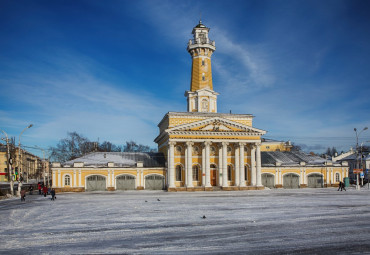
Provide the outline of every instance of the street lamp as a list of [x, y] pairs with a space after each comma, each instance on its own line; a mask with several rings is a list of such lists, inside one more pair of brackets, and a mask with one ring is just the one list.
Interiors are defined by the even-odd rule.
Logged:
[[[356, 136], [356, 168], [359, 169], [358, 151], [358, 141], [360, 134], [364, 131], [368, 129], [368, 127], [364, 127], [359, 133], [355, 127], [354, 129]], [[357, 172], [356, 183], [356, 189], [358, 190], [360, 189], [359, 184], [359, 175]], [[361, 164], [361, 169], [362, 167], [362, 166]], [[361, 163], [362, 164], [362, 160]]]
[[[26, 130], [32, 127], [33, 125], [34, 124], [30, 124], [30, 125], [23, 129], [19, 136], [19, 144], [18, 149], [19, 149], [18, 153], [19, 151], [18, 162], [19, 160], [18, 168], [19, 176], [22, 172], [22, 162], [21, 155], [22, 157], [21, 150], [21, 136], [25, 130]], [[18, 190], [19, 194], [16, 194], [20, 196], [21, 183], [21, 179], [19, 178], [18, 179]], [[27, 181], [26, 181], [28, 184], [28, 170], [27, 173]]]
[[9, 141], [7, 133], [5, 131], [1, 130], [5, 135], [6, 137], [7, 154], [7, 167], [9, 172], [8, 174], [10, 183], [10, 187], [11, 195], [12, 196], [14, 195], [13, 184], [12, 167], [11, 163], [10, 162], [10, 156]]

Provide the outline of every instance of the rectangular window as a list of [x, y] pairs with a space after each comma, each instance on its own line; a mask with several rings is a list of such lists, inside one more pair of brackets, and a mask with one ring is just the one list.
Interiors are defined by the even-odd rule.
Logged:
[[339, 173], [336, 173], [336, 182], [339, 182], [340, 181], [340, 177]]
[[205, 62], [206, 61], [202, 60], [202, 66], [205, 66]]
[[198, 181], [199, 179], [199, 173], [198, 168], [199, 167], [195, 166], [193, 168], [193, 181]]
[[181, 179], [181, 174], [182, 170], [180, 166], [176, 166], [176, 181], [181, 181], [182, 177]]
[[65, 177], [65, 185], [70, 185], [70, 176], [68, 175], [66, 176]]
[[231, 177], [232, 173], [231, 168], [230, 166], [227, 167], [228, 181], [231, 181], [232, 179], [232, 175]]

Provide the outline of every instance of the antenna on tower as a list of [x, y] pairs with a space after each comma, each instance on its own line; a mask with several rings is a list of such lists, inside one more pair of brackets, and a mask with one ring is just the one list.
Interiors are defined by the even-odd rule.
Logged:
[[202, 24], [201, 19], [201, 11], [200, 14], [199, 24]]

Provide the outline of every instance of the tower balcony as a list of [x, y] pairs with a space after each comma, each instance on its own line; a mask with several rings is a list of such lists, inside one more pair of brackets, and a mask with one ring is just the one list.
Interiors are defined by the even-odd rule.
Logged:
[[214, 41], [207, 39], [205, 41], [201, 42], [199, 38], [197, 41], [195, 41], [190, 39], [188, 43], [187, 51], [188, 49], [188, 51], [195, 48], [211, 48], [214, 52], [216, 48], [215, 45], [215, 41]]

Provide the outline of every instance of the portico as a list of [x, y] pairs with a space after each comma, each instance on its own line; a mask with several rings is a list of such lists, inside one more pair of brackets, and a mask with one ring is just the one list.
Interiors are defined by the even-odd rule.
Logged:
[[[169, 165], [168, 169], [169, 183], [168, 190], [176, 190], [177, 188], [189, 190], [193, 190], [201, 187], [205, 190], [213, 190], [213, 187], [221, 187], [226, 190], [230, 189], [246, 189], [262, 187], [261, 178], [261, 154], [259, 153], [260, 141], [234, 141], [210, 140], [206, 139], [202, 140], [174, 139], [170, 139], [168, 143]], [[193, 152], [194, 145], [197, 150], [201, 147], [200, 153]], [[184, 147], [184, 154], [181, 153]]]

